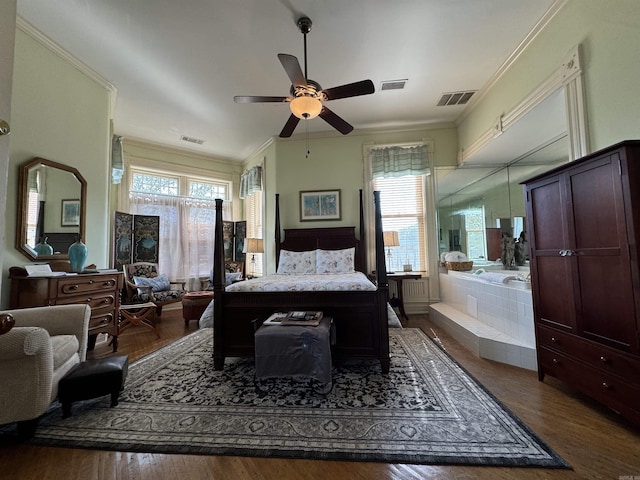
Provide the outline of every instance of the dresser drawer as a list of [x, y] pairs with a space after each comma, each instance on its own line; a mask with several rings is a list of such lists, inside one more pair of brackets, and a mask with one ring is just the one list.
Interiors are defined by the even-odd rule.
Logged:
[[114, 316], [112, 312], [108, 312], [100, 315], [92, 316], [89, 323], [89, 335], [105, 332], [114, 335], [116, 334], [116, 322]]
[[544, 347], [538, 349], [538, 356], [543, 372], [559, 379], [579, 389], [595, 399], [603, 402], [618, 411], [625, 410], [631, 407], [635, 410], [640, 403], [640, 386], [627, 383], [619, 377], [604, 370], [586, 365], [575, 359]]
[[119, 293], [108, 292], [104, 293], [96, 292], [85, 292], [85, 295], [59, 297], [55, 302], [57, 304], [85, 304], [90, 306], [92, 310], [92, 317], [102, 309], [106, 309], [113, 310], [116, 304]]
[[58, 298], [70, 295], [75, 295], [93, 292], [98, 292], [107, 290], [112, 291], [117, 290], [118, 282], [118, 277], [114, 275], [87, 276], [79, 275], [71, 277], [58, 279], [55, 294]]
[[637, 378], [640, 386], [640, 359], [616, 350], [579, 337], [544, 326], [538, 325], [538, 345], [555, 350], [585, 362], [596, 368], [628, 378]]

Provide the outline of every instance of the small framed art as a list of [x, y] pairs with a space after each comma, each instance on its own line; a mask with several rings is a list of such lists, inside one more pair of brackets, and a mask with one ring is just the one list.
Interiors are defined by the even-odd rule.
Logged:
[[340, 199], [340, 189], [335, 190], [300, 191], [300, 221], [306, 221], [337, 220], [341, 220]]
[[63, 199], [61, 207], [61, 226], [79, 226], [80, 220], [80, 199]]

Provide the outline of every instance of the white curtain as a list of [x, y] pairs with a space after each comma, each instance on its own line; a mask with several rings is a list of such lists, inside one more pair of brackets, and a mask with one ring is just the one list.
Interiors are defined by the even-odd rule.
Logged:
[[[192, 290], [199, 288], [195, 279], [209, 275], [213, 267], [214, 232], [215, 222], [215, 202], [211, 200], [199, 199], [187, 197], [148, 194], [131, 192], [130, 197], [130, 214], [155, 215], [160, 216], [160, 228], [159, 271], [166, 274], [171, 280], [184, 280], [189, 282], [188, 289]], [[223, 220], [231, 220], [231, 202], [223, 202]]]

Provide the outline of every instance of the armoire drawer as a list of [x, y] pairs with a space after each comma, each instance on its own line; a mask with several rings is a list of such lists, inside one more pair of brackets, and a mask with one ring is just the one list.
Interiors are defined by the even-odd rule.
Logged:
[[538, 341], [539, 345], [565, 354], [587, 363], [596, 368], [628, 378], [639, 378], [640, 366], [640, 359], [616, 350], [579, 337], [544, 326], [538, 324]]
[[640, 405], [640, 386], [630, 384], [618, 377], [604, 370], [586, 365], [575, 359], [541, 346], [538, 352], [539, 361], [544, 373], [557, 378], [579, 389], [595, 399], [602, 401], [617, 410], [626, 406], [635, 406]]

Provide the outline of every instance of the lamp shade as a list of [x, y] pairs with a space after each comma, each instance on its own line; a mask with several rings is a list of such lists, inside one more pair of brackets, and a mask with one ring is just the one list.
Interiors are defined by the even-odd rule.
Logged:
[[383, 232], [383, 241], [385, 246], [388, 247], [395, 247], [400, 245], [399, 240], [399, 236], [397, 231], [387, 231]]
[[317, 98], [304, 95], [294, 98], [289, 104], [292, 113], [297, 117], [301, 119], [311, 119], [317, 117], [320, 113], [322, 109], [322, 103]]
[[263, 253], [263, 239], [251, 238], [246, 238], [244, 244], [243, 253]]

